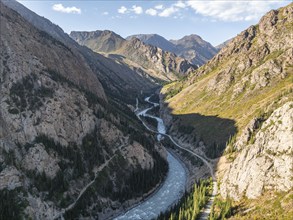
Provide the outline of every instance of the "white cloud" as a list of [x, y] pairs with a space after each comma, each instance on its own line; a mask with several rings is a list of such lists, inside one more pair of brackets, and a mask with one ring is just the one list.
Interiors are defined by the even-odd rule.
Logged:
[[173, 5], [176, 7], [181, 8], [185, 8], [187, 6], [183, 1], [179, 1]]
[[244, 21], [257, 20], [268, 11], [270, 10], [272, 4], [281, 4], [282, 1], [277, 2], [263, 1], [193, 1], [191, 0], [186, 3], [197, 13], [205, 16], [210, 17], [213, 19], [225, 21]]
[[156, 12], [158, 11], [152, 8], [149, 9], [148, 9], [144, 12], [147, 14], [152, 16], [156, 16], [158, 12]]
[[127, 13], [128, 10], [127, 9], [125, 6], [122, 6], [118, 9], [118, 13], [123, 14]]
[[165, 7], [162, 5], [157, 5], [156, 4], [155, 9], [161, 10]]
[[134, 5], [132, 7], [132, 11], [136, 14], [142, 14], [143, 12], [143, 11], [142, 7]]
[[66, 13], [81, 14], [81, 9], [74, 6], [72, 7], [65, 7], [61, 4], [54, 4], [52, 7], [53, 10], [59, 12]]
[[109, 15], [109, 12], [106, 11], [101, 14], [103, 15]]
[[177, 8], [173, 6], [170, 7], [165, 9], [160, 13], [159, 14], [160, 17], [168, 17], [172, 15], [173, 14], [178, 11], [178, 8]]
[[[158, 14], [161, 17], [169, 17], [174, 14], [187, 7], [188, 5], [182, 1], [180, 1], [182, 0], [178, 1], [170, 6], [171, 7], [166, 8]], [[181, 16], [174, 15], [173, 18], [176, 18], [181, 17]]]

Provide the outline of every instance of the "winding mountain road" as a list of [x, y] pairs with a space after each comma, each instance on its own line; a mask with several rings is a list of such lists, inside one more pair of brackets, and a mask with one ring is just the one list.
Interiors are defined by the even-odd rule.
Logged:
[[[171, 172], [168, 172], [167, 178], [159, 189], [147, 199], [125, 213], [114, 219], [117, 220], [131, 220], [129, 219], [137, 220], [141, 219], [146, 220], [156, 218], [160, 213], [165, 211], [181, 198], [185, 190], [186, 174], [183, 165], [174, 157], [168, 152], [167, 159]], [[138, 112], [139, 108], [139, 103], [137, 98], [135, 111], [137, 116], [148, 130], [159, 135], [157, 137], [159, 141], [163, 136], [168, 137], [175, 146], [185, 151], [186, 151], [200, 159], [208, 168], [213, 179], [213, 192], [208, 202], [200, 214], [199, 220], [204, 220], [208, 219], [214, 199], [217, 193], [217, 185], [216, 178], [213, 171], [213, 167], [208, 160], [210, 160], [178, 144], [170, 134], [166, 134], [166, 129], [162, 119], [146, 113], [155, 107], [159, 106], [159, 104], [150, 101], [148, 96], [145, 101], [153, 105], [153, 106]], [[75, 201], [65, 208], [60, 211], [54, 218], [55, 219], [59, 218], [63, 219], [64, 214], [75, 206], [77, 202], [86, 190], [94, 183], [97, 176], [96, 174], [107, 165], [114, 156], [95, 170], [95, 178], [85, 186], [80, 192]], [[150, 117], [158, 121], [157, 131], [153, 130], [142, 120], [140, 116]], [[121, 145], [116, 150], [120, 149], [125, 145]]]
[[[159, 103], [157, 103], [150, 101], [150, 97], [145, 98], [145, 101], [153, 105], [153, 107], [151, 107], [137, 113], [137, 115], [147, 129], [150, 131], [169, 138], [174, 145], [179, 148], [195, 156], [201, 160], [203, 161], [203, 162], [208, 168], [210, 172], [211, 176], [213, 180], [213, 191], [211, 196], [209, 200], [202, 211], [199, 218], [200, 220], [204, 220], [208, 219], [209, 213], [210, 215], [212, 205], [218, 190], [218, 188], [216, 178], [214, 173], [212, 164], [208, 161], [208, 157], [207, 159], [200, 155], [184, 147], [183, 147], [176, 142], [173, 137], [168, 134], [166, 134], [166, 130], [162, 119], [158, 117], [148, 114], [147, 113], [148, 111], [157, 106], [159, 106]], [[153, 118], [157, 120], [158, 124], [158, 131], [155, 131], [148, 126], [139, 116], [143, 116]], [[137, 103], [137, 108], [135, 109], [138, 109], [138, 105]], [[158, 139], [160, 138], [158, 135]]]

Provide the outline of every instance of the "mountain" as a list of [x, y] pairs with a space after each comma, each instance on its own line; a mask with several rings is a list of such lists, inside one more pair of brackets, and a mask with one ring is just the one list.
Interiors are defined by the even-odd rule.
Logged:
[[95, 51], [108, 53], [119, 49], [125, 41], [126, 40], [119, 35], [111, 31], [105, 30], [106, 31], [102, 31], [96, 30], [98, 31], [90, 32], [79, 32], [73, 31], [69, 34], [75, 41], [81, 45], [85, 45]]
[[160, 48], [163, 50], [168, 51], [174, 53], [178, 56], [183, 58], [191, 62], [192, 64], [200, 66], [204, 64], [214, 56], [218, 51], [218, 49], [214, 47], [209, 43], [205, 41], [199, 36], [194, 34], [192, 35], [186, 36], [181, 39], [177, 40], [167, 40], [161, 36], [156, 34], [140, 34], [136, 35], [133, 35], [126, 38], [127, 40], [131, 40], [133, 38], [137, 38], [146, 44], [155, 46]]
[[182, 38], [178, 40], [170, 40], [175, 46], [176, 44], [176, 54], [179, 56], [184, 58], [188, 60], [192, 63], [200, 66], [204, 64], [212, 58], [218, 51], [218, 50], [209, 43], [203, 40], [200, 36], [193, 34], [191, 35], [185, 36]]
[[215, 48], [219, 50], [226, 46], [227, 44], [228, 46], [228, 43], [233, 39], [228, 39], [230, 40], [227, 40], [224, 42], [216, 46]]
[[146, 44], [155, 46], [160, 48], [165, 51], [170, 51], [168, 52], [176, 53], [176, 46], [172, 43], [163, 37], [159, 35], [155, 34], [139, 34], [135, 35], [132, 35], [127, 37], [126, 40], [131, 40], [132, 38], [136, 38], [140, 40]]
[[[153, 136], [146, 131], [129, 106], [120, 97], [125, 95], [135, 87], [126, 83], [131, 88], [124, 88], [123, 79], [110, 79], [114, 76], [118, 77], [118, 72], [113, 73], [115, 62], [78, 45], [60, 29], [45, 19], [39, 17], [14, 1], [21, 14], [8, 7], [12, 1], [0, 1], [1, 36], [0, 41], [0, 86], [0, 199], [1, 219], [50, 219], [61, 218], [74, 219], [85, 218], [106, 219], [116, 212], [121, 212], [123, 208], [133, 205], [142, 196], [154, 189], [165, 177], [168, 168], [164, 152]], [[134, 75], [138, 74], [122, 66], [119, 70], [127, 70]], [[145, 78], [145, 84], [154, 85]], [[118, 95], [114, 88], [124, 93]], [[47, 27], [45, 31], [37, 27]], [[120, 77], [126, 76], [121, 72]]]
[[143, 91], [148, 91], [158, 86], [153, 78], [149, 76], [139, 68], [130, 68], [125, 65], [121, 65], [115, 61], [92, 51], [86, 47], [82, 47], [71, 38], [58, 26], [47, 19], [42, 17], [31, 11], [16, 1], [14, 0], [2, 0], [3, 3], [17, 12], [28, 21], [43, 32], [48, 34], [68, 47], [82, 62], [87, 63], [97, 76], [109, 96], [119, 97], [119, 99], [130, 104], [134, 104], [136, 96]]
[[[293, 55], [292, 43], [293, 3], [278, 10], [272, 10], [262, 17], [258, 24], [250, 27], [242, 32], [230, 41], [213, 59], [180, 82], [175, 82], [165, 86], [162, 91], [165, 97], [166, 106], [165, 113], [165, 121], [170, 123], [169, 132], [182, 141], [186, 140], [193, 141], [190, 147], [204, 151], [207, 156], [220, 159], [216, 166], [218, 178], [221, 180], [220, 191], [222, 198], [232, 198], [236, 213], [247, 217], [247, 219], [256, 218], [262, 219], [269, 218], [278, 218], [271, 215], [271, 210], [284, 219], [292, 217], [288, 203], [284, 196], [292, 197], [292, 188], [293, 184], [292, 175], [292, 145], [293, 141], [292, 126]], [[272, 204], [283, 204], [277, 207]], [[168, 113], [172, 113], [172, 119]], [[240, 204], [241, 208], [236, 207]]]
[[74, 31], [69, 35], [75, 40], [82, 45], [86, 46], [96, 52], [104, 54], [122, 64], [127, 65], [131, 68], [139, 69], [142, 72], [159, 81], [170, 81], [178, 79], [181, 75], [182, 77], [196, 68], [192, 65], [187, 61], [179, 57], [172, 53], [163, 51], [163, 50], [154, 46], [148, 45], [136, 38], [132, 38], [129, 42], [113, 32], [109, 31], [81, 32]]

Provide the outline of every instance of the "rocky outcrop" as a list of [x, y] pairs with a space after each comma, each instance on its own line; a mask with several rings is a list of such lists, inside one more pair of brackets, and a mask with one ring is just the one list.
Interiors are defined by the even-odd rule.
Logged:
[[11, 166], [6, 168], [0, 172], [0, 190], [6, 189], [11, 190], [22, 186], [21, 175], [21, 174], [15, 167]]
[[58, 159], [53, 156], [49, 155], [47, 151], [45, 149], [44, 145], [40, 144], [35, 144], [35, 146], [30, 148], [29, 149], [22, 162], [22, 165], [25, 169], [35, 171], [41, 174], [43, 173], [52, 179], [56, 176], [57, 172], [60, 171], [60, 167], [58, 165]]
[[140, 165], [141, 164], [142, 169], [151, 169], [154, 165], [154, 161], [150, 154], [144, 149], [142, 145], [137, 142], [134, 142], [133, 144], [126, 147], [122, 152], [122, 154], [125, 158], [129, 158], [130, 164], [131, 162], [134, 166], [138, 161]]
[[243, 196], [250, 198], [256, 198], [266, 191], [289, 191], [293, 186], [293, 179], [292, 181], [293, 171], [292, 169], [293, 165], [293, 138], [292, 134], [293, 120], [293, 102], [288, 102], [281, 107], [275, 110], [269, 118], [264, 122], [260, 128], [254, 135], [254, 143], [243, 146], [236, 158], [231, 164], [225, 173], [221, 183], [220, 193], [224, 198], [228, 196], [238, 200]]
[[[216, 68], [221, 63], [225, 63], [225, 68], [215, 76], [213, 78], [209, 86], [210, 91], [216, 91], [220, 94], [226, 91], [234, 82], [239, 81], [234, 85], [234, 90], [237, 95], [249, 85], [255, 85], [255, 90], [268, 85], [277, 78], [285, 78], [289, 73], [287, 68], [292, 62], [292, 47], [291, 34], [289, 26], [292, 21], [292, 6], [289, 6], [282, 10], [274, 10], [265, 15], [256, 26], [252, 26], [238, 35], [238, 36], [229, 41], [226, 47], [223, 48], [207, 66], [208, 69], [203, 68], [199, 75], [204, 74], [211, 69]], [[249, 74], [241, 78], [238, 77], [247, 71], [251, 71]]]

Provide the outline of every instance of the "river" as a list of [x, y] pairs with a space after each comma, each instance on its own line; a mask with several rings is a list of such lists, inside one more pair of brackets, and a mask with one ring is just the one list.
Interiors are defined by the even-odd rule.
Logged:
[[[140, 220], [138, 219], [148, 220], [156, 218], [160, 213], [165, 211], [179, 200], [183, 194], [185, 190], [187, 175], [183, 166], [173, 155], [167, 152], [167, 159], [169, 166], [169, 170], [166, 178], [164, 182], [160, 188], [154, 194], [138, 205], [128, 211], [124, 214], [114, 219], [117, 220]], [[166, 134], [166, 129], [162, 119], [151, 115], [146, 114], [148, 111], [159, 104], [148, 101], [150, 97], [148, 97], [144, 100], [154, 105], [153, 106], [137, 113], [138, 118], [141, 115], [154, 118], [158, 121], [158, 125], [156, 133], [158, 133], [157, 139], [159, 140], [162, 138], [161, 134]], [[147, 129], [153, 131], [148, 126], [144, 123]]]
[[[169, 171], [166, 179], [161, 188], [150, 197], [124, 214], [116, 218], [116, 220], [124, 220], [133, 219], [138, 220], [140, 219], [147, 220], [156, 218], [161, 212], [167, 211], [169, 207], [173, 205], [182, 196], [185, 189], [186, 180], [187, 178], [185, 170], [182, 164], [174, 157], [168, 152], [167, 159], [169, 166]], [[216, 177], [214, 173], [212, 164], [208, 161], [209, 159], [182, 146], [177, 143], [172, 136], [166, 134], [166, 128], [162, 119], [146, 113], [153, 108], [160, 104], [150, 101], [150, 97], [146, 97], [145, 101], [153, 105], [153, 106], [138, 112], [138, 99], [136, 105], [136, 113], [138, 117], [142, 122], [147, 129], [152, 132], [157, 133], [157, 139], [160, 140], [163, 136], [168, 138], [172, 141], [175, 146], [193, 155], [203, 161], [203, 162], [209, 170], [213, 181], [213, 190], [210, 196], [209, 200], [200, 214], [198, 218], [201, 220], [207, 220], [210, 213], [212, 205], [218, 190]], [[141, 120], [140, 116], [150, 117], [156, 119], [158, 123], [157, 126], [157, 130], [152, 129], [142, 120]]]

